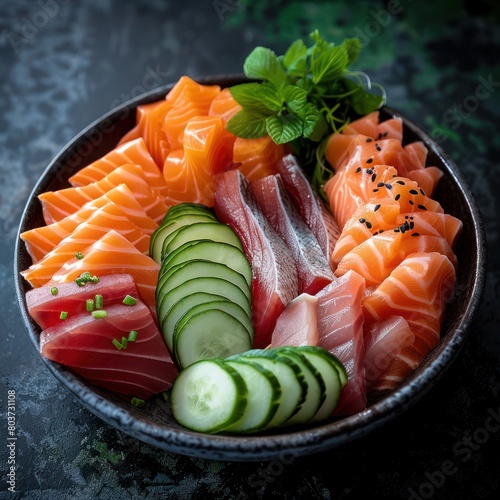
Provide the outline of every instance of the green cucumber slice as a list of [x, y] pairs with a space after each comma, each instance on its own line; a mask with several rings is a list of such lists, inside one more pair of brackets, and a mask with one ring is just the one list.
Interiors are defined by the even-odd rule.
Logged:
[[240, 419], [245, 412], [247, 404], [247, 388], [244, 380], [240, 374], [230, 366], [219, 360], [202, 360], [191, 365], [180, 373], [174, 382], [171, 392], [171, 402], [173, 415], [178, 422], [188, 428], [200, 432], [213, 433], [222, 431]]
[[232, 283], [239, 287], [251, 302], [251, 291], [243, 275], [235, 271], [224, 264], [211, 262], [206, 260], [194, 260], [182, 263], [169, 269], [159, 276], [156, 292], [157, 301], [164, 283], [171, 280], [177, 285], [196, 277], [210, 277], [223, 279]]
[[206, 260], [218, 263], [224, 264], [244, 276], [249, 287], [251, 287], [252, 279], [252, 271], [248, 260], [243, 252], [234, 246], [206, 240], [195, 242], [190, 242], [186, 243], [166, 256], [162, 264], [162, 273], [174, 266], [183, 263], [193, 260]]
[[177, 302], [170, 310], [161, 324], [161, 330], [168, 346], [173, 353], [175, 350], [174, 341], [174, 337], [178, 322], [187, 314], [194, 312], [201, 312], [210, 308], [221, 310], [229, 314], [239, 321], [245, 328], [250, 338], [250, 342], [253, 343], [253, 324], [245, 311], [237, 304], [221, 296], [204, 293], [195, 293]]
[[306, 398], [300, 410], [287, 421], [284, 425], [291, 425], [307, 423], [314, 417], [326, 398], [326, 388], [325, 383], [321, 374], [309, 360], [302, 354], [294, 348], [279, 348], [279, 353], [283, 356], [289, 357], [299, 365], [303, 374], [308, 387]]
[[[305, 399], [307, 391], [307, 386], [302, 373], [298, 365], [289, 358], [264, 350], [254, 350], [243, 353], [245, 354], [236, 357], [239, 360], [260, 365], [273, 373], [279, 381], [282, 391], [282, 395], [280, 399], [279, 407], [274, 416], [265, 428], [267, 429], [281, 425], [287, 421], [299, 410]], [[235, 359], [234, 356], [229, 359]]]
[[244, 251], [240, 240], [234, 231], [227, 225], [217, 222], [200, 221], [181, 228], [170, 236], [173, 238], [166, 239], [162, 249], [163, 255], [167, 255], [184, 244], [191, 241], [209, 240], [232, 245]]
[[[173, 336], [174, 354], [181, 368], [185, 368], [201, 359], [222, 358], [246, 351], [251, 348], [251, 339], [245, 326], [232, 316], [224, 311], [215, 308], [211, 308], [199, 312], [192, 310], [184, 315], [177, 324]], [[201, 308], [198, 305], [195, 309]]]
[[172, 220], [168, 219], [157, 228], [153, 233], [150, 241], [149, 254], [157, 263], [161, 264], [163, 257], [162, 249], [165, 241], [172, 233], [186, 226], [196, 223], [209, 222], [213, 223], [214, 221], [211, 216], [201, 214], [190, 214], [182, 215]]
[[248, 390], [247, 397], [247, 407], [242, 417], [224, 431], [234, 433], [243, 432], [253, 432], [258, 431], [266, 426], [271, 420], [278, 409], [281, 396], [281, 387], [278, 380], [275, 375], [268, 370], [257, 364], [245, 363], [244, 361], [230, 360], [225, 360], [225, 364], [235, 369], [242, 377], [245, 381]]
[[202, 204], [185, 202], [173, 206], [169, 208], [162, 222], [163, 223], [167, 219], [174, 219], [177, 215], [187, 213], [200, 213], [212, 216], [215, 220], [216, 218], [214, 210]]
[[315, 366], [322, 375], [326, 388], [326, 397], [316, 414], [311, 420], [311, 422], [317, 422], [325, 420], [332, 416], [337, 406], [342, 387], [338, 371], [336, 365], [331, 360], [329, 356], [325, 356], [323, 349], [310, 346], [301, 346], [296, 349], [303, 355], [308, 358], [311, 363]]
[[251, 317], [251, 305], [247, 297], [239, 287], [228, 281], [218, 278], [200, 277], [187, 280], [173, 289], [169, 280], [163, 286], [159, 295], [159, 299], [156, 305], [159, 324], [162, 324], [170, 310], [176, 302], [194, 293], [199, 292], [209, 293], [221, 296], [239, 305], [245, 312], [250, 319]]

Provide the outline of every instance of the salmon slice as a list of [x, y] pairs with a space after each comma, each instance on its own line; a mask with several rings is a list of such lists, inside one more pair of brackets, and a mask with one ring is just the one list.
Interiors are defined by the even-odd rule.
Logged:
[[455, 217], [449, 214], [434, 212], [423, 211], [423, 212], [402, 213], [396, 218], [397, 226], [401, 226], [408, 222], [408, 228], [420, 234], [439, 236], [445, 239], [448, 244], [452, 249], [454, 248], [463, 228], [463, 223]]
[[273, 330], [277, 319], [291, 300], [298, 295], [296, 266], [291, 252], [283, 241], [269, 223], [259, 207], [252, 192], [250, 184], [244, 175], [238, 170], [230, 170], [218, 176], [215, 194], [215, 212], [220, 221], [227, 224], [235, 231], [242, 243], [245, 254], [252, 268], [252, 318], [255, 335], [254, 346], [259, 349], [269, 346]]
[[208, 115], [213, 100], [221, 91], [220, 86], [214, 85], [200, 85], [187, 76], [182, 76], [178, 82], [172, 90], [166, 97], [166, 101], [171, 103], [171, 107], [167, 112], [163, 121], [163, 130], [167, 138], [170, 149], [177, 149], [183, 147], [184, 137], [184, 131], [188, 123], [195, 117]]
[[328, 197], [332, 213], [339, 226], [343, 228], [347, 221], [359, 206], [367, 202], [379, 198], [391, 197], [400, 204], [401, 212], [428, 211], [444, 213], [444, 211], [438, 202], [426, 196], [424, 192], [416, 182], [404, 177], [398, 176], [397, 171], [394, 167], [387, 165], [360, 165], [359, 160], [359, 148], [346, 167], [336, 174], [325, 184], [324, 189]]
[[[421, 363], [422, 359], [412, 348], [415, 341], [415, 336], [406, 320], [400, 316], [390, 316], [383, 320], [375, 323], [365, 333], [365, 344], [366, 348], [365, 363], [365, 368], [367, 391], [369, 395], [373, 395], [392, 390]], [[410, 353], [416, 353], [416, 357]]]
[[89, 272], [97, 277], [112, 274], [129, 274], [133, 276], [140, 294], [143, 301], [150, 309], [156, 319], [155, 292], [158, 278], [159, 266], [154, 260], [139, 251], [123, 236], [112, 229], [82, 252], [84, 257], [80, 259], [74, 258], [65, 262], [61, 268], [54, 274], [49, 284], [53, 286], [62, 283], [73, 281], [79, 277], [83, 272]]
[[277, 164], [277, 169], [289, 196], [292, 202], [304, 221], [314, 234], [323, 251], [324, 255], [329, 259], [340, 233], [338, 226], [331, 214], [324, 206], [304, 174], [294, 155], [290, 154], [283, 157]]
[[158, 223], [162, 220], [167, 210], [167, 206], [161, 198], [155, 194], [147, 183], [140, 167], [132, 164], [126, 164], [114, 170], [101, 180], [85, 186], [46, 192], [39, 195], [39, 199], [41, 203], [45, 220], [47, 224], [59, 221], [63, 218], [75, 212], [86, 203], [101, 196], [121, 184], [125, 184], [133, 192], [137, 202], [141, 205], [148, 216]]
[[150, 236], [145, 234], [138, 226], [129, 220], [124, 212], [112, 202], [93, 212], [87, 220], [76, 227], [72, 233], [61, 240], [57, 246], [40, 260], [21, 273], [24, 278], [35, 288], [42, 286], [50, 281], [52, 277], [62, 266], [66, 262], [74, 258], [76, 254], [83, 251], [108, 232], [111, 228], [123, 236], [142, 253], [148, 254], [149, 248]]
[[366, 388], [364, 362], [365, 350], [363, 332], [363, 316], [361, 303], [365, 290], [365, 283], [362, 277], [355, 272], [351, 271], [340, 278], [334, 281], [317, 294], [318, 300], [318, 345], [326, 349], [333, 354], [343, 363], [348, 375], [348, 381], [341, 394], [335, 415], [350, 415], [366, 409]]
[[318, 345], [318, 326], [317, 309], [318, 297], [306, 293], [302, 293], [287, 304], [286, 308], [277, 320], [275, 327], [272, 334], [271, 343], [271, 347], [287, 346]]
[[370, 294], [364, 298], [363, 304], [366, 328], [370, 328], [375, 322], [383, 320], [391, 316], [401, 316], [407, 321], [415, 336], [415, 341], [413, 346], [422, 357], [426, 356], [439, 340], [442, 321], [447, 301], [451, 300], [455, 282], [455, 268], [446, 255], [435, 252], [414, 253], [405, 258], [379, 286]]
[[118, 167], [128, 164], [134, 164], [140, 166], [143, 172], [145, 180], [156, 193], [160, 196], [167, 196], [167, 187], [161, 172], [150, 154], [142, 137], [130, 141], [119, 146], [108, 153], [98, 160], [85, 167], [69, 178], [69, 183], [74, 187], [86, 185], [100, 180], [110, 173]]
[[346, 135], [359, 134], [375, 139], [388, 138], [393, 138], [402, 141], [403, 133], [403, 128], [402, 119], [398, 117], [394, 117], [381, 122], [380, 121], [380, 115], [379, 111], [374, 111], [348, 124], [342, 129], [342, 133]]
[[343, 169], [347, 165], [357, 149], [360, 150], [359, 157], [359, 161], [361, 165], [368, 163], [375, 165], [379, 164], [395, 166], [400, 176], [408, 176], [409, 172], [418, 169], [424, 169], [425, 165], [418, 163], [417, 158], [411, 155], [403, 148], [400, 140], [389, 138], [381, 140], [374, 140], [363, 135], [353, 135], [333, 134], [329, 140], [325, 152], [325, 156], [327, 160], [336, 172]]
[[360, 244], [345, 255], [339, 263], [335, 271], [335, 276], [341, 276], [350, 270], [354, 270], [365, 278], [367, 287], [381, 284], [402, 261], [409, 255], [415, 252], [439, 252], [445, 255], [456, 267], [456, 257], [445, 239], [440, 236], [428, 235], [417, 233], [408, 229], [402, 229], [398, 228], [374, 235]]
[[422, 189], [428, 197], [432, 197], [434, 195], [437, 185], [444, 173], [438, 167], [430, 166], [423, 169], [413, 170], [408, 173], [408, 178], [416, 182]]
[[229, 88], [223, 88], [220, 92], [212, 101], [208, 113], [209, 116], [220, 116], [222, 119], [225, 125], [236, 113], [242, 109], [240, 105], [235, 101], [230, 92]]
[[241, 164], [237, 167], [251, 182], [277, 173], [276, 163], [284, 156], [285, 149], [282, 144], [278, 145], [268, 136], [254, 139], [248, 139], [236, 138], [233, 151], [233, 161]]
[[168, 156], [164, 166], [163, 173], [168, 189], [168, 195], [165, 200], [168, 206], [184, 202], [200, 203], [209, 206], [214, 206], [213, 195], [215, 187], [214, 175], [232, 168], [235, 166], [232, 160], [232, 151], [235, 137], [226, 130], [221, 117], [213, 116], [211, 117], [198, 117], [191, 120], [185, 127], [183, 149], [176, 149]]
[[374, 234], [386, 230], [393, 229], [399, 225], [397, 217], [400, 215], [400, 204], [392, 198], [380, 198], [361, 205], [357, 208], [351, 217], [346, 223], [339, 237], [330, 258], [330, 264], [332, 269], [336, 269], [337, 265], [345, 255]]
[[299, 293], [315, 294], [333, 280], [334, 276], [315, 236], [302, 219], [292, 204], [289, 198], [279, 175], [271, 175], [252, 182], [251, 187], [257, 203], [270, 224], [290, 249], [297, 267], [298, 277], [298, 289]]
[[87, 220], [90, 215], [100, 208], [110, 203], [114, 203], [118, 207], [124, 212], [129, 220], [137, 225], [146, 234], [151, 235], [159, 225], [147, 216], [143, 208], [139, 204], [130, 190], [126, 185], [122, 184], [112, 189], [98, 198], [87, 203], [74, 213], [69, 215], [58, 222], [26, 231], [20, 235], [26, 246], [28, 252], [32, 258], [32, 262], [36, 263], [57, 246], [61, 240], [73, 232], [79, 224]]
[[165, 100], [138, 106], [137, 111], [136, 126], [123, 136], [118, 145], [118, 147], [126, 143], [139, 138], [143, 138], [147, 148], [160, 170], [163, 169], [164, 162], [170, 150], [166, 135], [163, 130], [163, 122], [167, 112], [172, 107], [172, 103]]

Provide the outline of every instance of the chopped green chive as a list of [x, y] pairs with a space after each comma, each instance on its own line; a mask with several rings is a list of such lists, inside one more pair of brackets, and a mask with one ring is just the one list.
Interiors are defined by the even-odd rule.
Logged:
[[141, 408], [145, 406], [145, 401], [139, 398], [133, 397], [131, 401], [131, 403], [134, 407]]
[[121, 342], [123, 350], [124, 349], [126, 349], [128, 344], [128, 339], [126, 337], [122, 337], [122, 342]]
[[67, 319], [68, 315], [68, 312], [64, 311], [61, 311], [60, 315], [60, 319], [63, 320]]
[[104, 310], [100, 310], [96, 311], [92, 311], [92, 316], [96, 319], [101, 319], [107, 317], [107, 312]]
[[83, 272], [79, 277], [75, 279], [76, 284], [81, 287], [81, 286], [85, 286], [86, 283], [90, 282], [95, 283], [99, 282], [99, 278], [96, 276], [91, 276], [90, 272], [86, 271], [88, 272]]
[[94, 300], [92, 299], [87, 299], [86, 302], [86, 309], [88, 312], [92, 312], [94, 309]]
[[129, 295], [126, 295], [122, 302], [123, 304], [131, 306], [136, 304], [137, 300], [133, 297]]
[[57, 295], [58, 293], [58, 288], [56, 287], [52, 287], [51, 290], [51, 294], [53, 295]]
[[122, 345], [117, 339], [113, 339], [112, 342], [115, 347], [119, 350], [121, 350], [122, 349]]
[[82, 252], [77, 252], [75, 255], [76, 258], [78, 259], [82, 259], [84, 257]]
[[137, 338], [138, 334], [138, 332], [134, 330], [131, 330], [128, 335], [128, 339], [126, 339], [130, 342], [135, 342]]
[[103, 296], [98, 294], [96, 294], [95, 297], [95, 305], [97, 309], [102, 309], [103, 307]]

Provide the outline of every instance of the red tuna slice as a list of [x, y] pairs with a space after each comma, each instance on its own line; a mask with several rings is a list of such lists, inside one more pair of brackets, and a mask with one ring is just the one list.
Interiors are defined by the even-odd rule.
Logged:
[[366, 408], [366, 390], [364, 361], [365, 351], [363, 333], [363, 316], [361, 303], [365, 290], [365, 280], [355, 272], [351, 271], [334, 281], [317, 294], [318, 300], [318, 345], [326, 349], [333, 354], [343, 363], [348, 375], [348, 381], [341, 394], [338, 407], [335, 413], [337, 415], [349, 415], [357, 413]]
[[310, 295], [306, 293], [303, 293], [288, 303], [288, 304], [283, 312], [278, 319], [272, 335], [271, 343], [272, 347], [286, 346], [317, 345], [318, 341], [317, 306], [318, 301], [318, 297]]
[[293, 204], [307, 225], [311, 230], [315, 236], [321, 247], [325, 256], [329, 259], [334, 247], [340, 233], [337, 223], [316, 194], [293, 155], [290, 154], [283, 157], [276, 165], [277, 170], [281, 177], [286, 190]]
[[292, 253], [269, 223], [256, 202], [247, 178], [237, 170], [232, 170], [219, 175], [216, 180], [215, 201], [215, 212], [220, 221], [229, 225], [240, 238], [247, 258], [252, 268], [252, 317], [255, 335], [254, 346], [258, 348], [267, 347], [271, 341], [271, 336], [277, 319], [289, 302], [298, 295], [297, 272]]
[[[143, 302], [139, 301], [133, 306], [115, 304], [106, 309], [106, 318], [96, 319], [89, 313], [81, 313], [43, 331], [40, 338], [41, 353], [47, 358], [64, 365], [97, 386], [127, 395], [145, 399], [170, 388], [177, 374], [177, 370], [169, 354], [168, 350], [148, 308]], [[123, 345], [123, 337], [127, 338], [132, 330], [138, 331], [136, 341], [126, 343], [126, 348], [118, 349], [113, 343], [114, 338]]]
[[421, 356], [413, 356], [414, 351], [412, 347], [415, 341], [415, 336], [406, 320], [400, 316], [390, 316], [385, 319], [375, 323], [365, 331], [365, 359], [364, 363], [368, 395], [393, 390], [412, 371], [421, 363]]
[[69, 318], [86, 311], [86, 301], [90, 299], [95, 300], [95, 295], [103, 295], [103, 308], [122, 302], [125, 297], [129, 295], [136, 299], [140, 297], [133, 277], [128, 274], [112, 274], [100, 278], [98, 283], [87, 282], [84, 286], [79, 286], [73, 281], [56, 285], [57, 295], [52, 294], [53, 286], [44, 286], [30, 290], [26, 294], [26, 300], [28, 311], [31, 316], [43, 330], [55, 325], [61, 324], [60, 315], [62, 311], [67, 312]]
[[333, 273], [330, 269], [329, 264], [315, 236], [300, 216], [290, 201], [279, 175], [270, 175], [251, 183], [252, 190], [259, 206], [270, 224], [284, 241], [291, 251], [296, 263], [298, 275], [298, 287], [299, 293], [315, 294], [334, 279]]

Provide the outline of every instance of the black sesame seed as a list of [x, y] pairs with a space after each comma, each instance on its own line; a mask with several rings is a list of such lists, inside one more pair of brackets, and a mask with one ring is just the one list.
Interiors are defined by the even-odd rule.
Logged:
[[395, 200], [398, 201], [399, 200], [401, 196], [399, 192], [395, 197]]
[[374, 212], [376, 212], [381, 206], [382, 205], [378, 204], [374, 207]]
[[425, 206], [420, 204], [418, 206], [419, 209], [423, 210], [427, 210]]
[[375, 233], [373, 233], [374, 236], [378, 234], [379, 234], [377, 230]]
[[371, 182], [375, 182], [377, 175], [376, 173], [373, 173], [371, 178]]
[[361, 167], [358, 167], [355, 172], [355, 173], [359, 173], [361, 171]]
[[373, 227], [372, 224], [368, 221], [366, 221], [366, 226], [369, 230], [370, 229]]
[[410, 194], [414, 195], [418, 195], [418, 191], [414, 189], [410, 189], [409, 192]]
[[377, 151], [381, 151], [381, 149], [379, 145], [377, 144], [375, 144], [375, 149], [376, 147]]
[[383, 182], [379, 182], [377, 185], [377, 187], [382, 187], [386, 184]]
[[360, 217], [359, 222], [363, 224], [364, 223], [367, 221], [363, 218], [361, 218]]
[[398, 228], [394, 229], [395, 234], [396, 233], [399, 233], [400, 232], [399, 228]]
[[409, 200], [409, 204], [413, 206], [414, 204], [415, 203], [411, 200]]
[[424, 196], [425, 196], [425, 193], [421, 187], [420, 189], [420, 193]]
[[370, 138], [367, 138], [366, 141], [367, 143], [372, 141], [374, 139]]
[[385, 230], [381, 229], [379, 230], [379, 234], [383, 233], [384, 231]]
[[410, 222], [409, 225], [410, 230], [412, 230], [414, 227], [414, 223], [412, 222]]
[[393, 186], [391, 184], [387, 183], [386, 182], [385, 187], [390, 190], [391, 190]]
[[382, 134], [380, 132], [377, 137], [378, 141], [379, 140], [382, 138]]
[[373, 162], [373, 158], [370, 158], [366, 160], [366, 163], [369, 164]]
[[378, 192], [379, 190], [380, 189], [376, 188], [371, 191], [375, 192]]
[[411, 234], [412, 238], [414, 236], [419, 236], [419, 233], [417, 232]]
[[384, 137], [386, 137], [388, 135], [388, 131], [386, 131], [381, 135]]
[[410, 217], [407, 215], [406, 214], [405, 219], [408, 219]]
[[395, 182], [397, 183], [404, 186], [405, 184], [405, 182], [401, 180], [399, 180]]
[[370, 175], [373, 174], [373, 170], [369, 168], [367, 170], [366, 168], [366, 173]]

